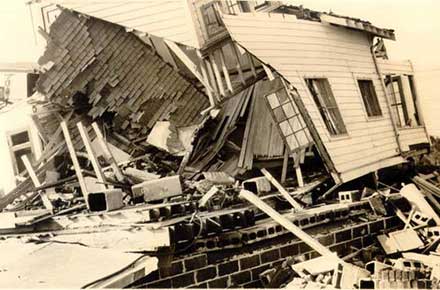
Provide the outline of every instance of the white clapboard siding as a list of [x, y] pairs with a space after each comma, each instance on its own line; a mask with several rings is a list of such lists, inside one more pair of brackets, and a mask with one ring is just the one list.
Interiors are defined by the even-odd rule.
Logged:
[[69, 0], [49, 0], [47, 1], [75, 11], [132, 29], [147, 33], [176, 42], [195, 47], [198, 47], [198, 43], [193, 22], [190, 13], [187, 1], [183, 0], [161, 1], [162, 0], [132, 1], [104, 0], [96, 1]]
[[[225, 23], [234, 40], [244, 47], [265, 63], [270, 65], [285, 77], [296, 87], [335, 166], [337, 171], [341, 173], [344, 182], [391, 164], [395, 164], [403, 160], [394, 158], [398, 155], [398, 147], [391, 121], [384, 92], [371, 55], [369, 39], [365, 33], [353, 30], [333, 26], [323, 23], [299, 20], [292, 16], [257, 13], [256, 15], [228, 15], [224, 17]], [[314, 102], [304, 82], [304, 78], [324, 78], [328, 79], [348, 132], [345, 136], [331, 136], [328, 131]], [[357, 79], [372, 79], [382, 112], [382, 117], [371, 118], [367, 116], [357, 83]]]
[[412, 65], [410, 61], [408, 60], [401, 60], [403, 61], [394, 60], [378, 59], [378, 64], [381, 70], [382, 74], [386, 75], [389, 74], [407, 74], [411, 75], [414, 74]]
[[417, 144], [422, 143], [429, 143], [429, 141], [424, 128], [422, 127], [419, 127], [415, 128], [409, 128], [399, 129], [399, 139], [401, 143], [402, 149], [402, 150], [407, 151], [409, 151], [409, 145]]

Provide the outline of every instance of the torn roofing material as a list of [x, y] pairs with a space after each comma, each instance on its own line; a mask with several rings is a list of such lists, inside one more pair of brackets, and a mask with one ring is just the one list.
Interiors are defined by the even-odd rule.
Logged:
[[94, 118], [102, 116], [106, 112], [116, 113], [114, 120], [124, 131], [131, 123], [145, 129], [150, 128], [159, 120], [168, 120], [177, 126], [187, 126], [197, 124], [202, 120], [201, 112], [209, 106], [208, 98], [157, 55], [153, 52], [151, 48], [134, 35], [120, 26], [97, 19], [80, 17], [76, 13], [64, 10], [51, 27], [50, 38], [45, 53], [39, 60], [40, 64], [52, 63], [49, 69], [41, 75], [37, 85], [37, 90], [48, 97], [51, 101], [65, 105], [70, 105], [72, 101], [83, 93], [88, 96], [88, 103], [92, 106], [81, 104], [88, 109], [88, 114]]

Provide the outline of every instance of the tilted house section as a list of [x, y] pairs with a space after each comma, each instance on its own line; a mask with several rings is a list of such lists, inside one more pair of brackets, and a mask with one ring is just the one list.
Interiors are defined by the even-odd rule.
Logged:
[[[295, 15], [278, 14], [250, 13], [235, 15], [224, 15], [224, 22], [233, 39], [252, 54], [286, 78], [298, 91], [313, 122], [341, 178], [345, 182], [382, 168], [400, 163], [405, 160], [400, 156], [399, 146], [390, 113], [382, 80], [376, 69], [371, 49], [372, 41], [369, 34], [364, 31], [342, 28], [323, 22], [298, 19]], [[364, 98], [373, 97], [373, 104]]]
[[176, 126], [187, 126], [200, 123], [202, 119], [201, 111], [209, 107], [208, 98], [163, 60], [147, 45], [132, 33], [126, 32], [123, 27], [94, 18], [79, 17], [76, 13], [64, 10], [51, 27], [48, 46], [44, 55], [40, 60], [41, 65], [49, 70], [42, 74], [37, 84], [37, 89], [51, 100], [64, 105], [70, 105], [74, 96], [83, 95], [87, 98], [90, 105], [88, 113], [93, 118], [100, 117], [107, 112], [115, 114], [114, 122], [118, 123], [121, 129], [126, 129], [129, 125], [140, 129], [143, 134], [154, 125], [156, 121], [165, 120], [172, 122]]

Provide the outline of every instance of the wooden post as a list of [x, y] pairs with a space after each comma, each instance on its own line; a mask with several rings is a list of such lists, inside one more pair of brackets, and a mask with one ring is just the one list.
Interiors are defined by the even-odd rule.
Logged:
[[226, 84], [228, 88], [228, 90], [232, 93], [233, 93], [233, 89], [232, 84], [230, 78], [229, 72], [227, 67], [226, 64], [223, 51], [220, 47], [219, 51], [220, 59], [223, 73], [225, 77]]
[[249, 62], [251, 68], [252, 74], [255, 76], [253, 77], [257, 77], [255, 66], [254, 64], [252, 55], [250, 53], [246, 52], [247, 56], [248, 56]]
[[81, 122], [78, 122], [77, 125], [79, 132], [85, 146], [88, 156], [88, 157], [92, 164], [94, 171], [99, 182], [103, 184], [105, 187], [106, 181], [106, 179], [102, 171], [101, 167], [94, 151], [91, 144], [90, 138], [87, 131], [84, 127]]
[[[204, 81], [210, 103], [211, 106], [215, 106], [216, 103], [215, 102], [213, 95], [215, 92], [211, 86], [210, 85], [205, 63], [204, 63], [203, 59], [199, 50], [197, 50], [197, 54], [199, 58], [199, 64], [202, 75], [203, 81]], [[208, 85], [209, 87], [209, 88], [207, 87]]]
[[216, 79], [220, 94], [223, 96], [225, 96], [225, 92], [224, 90], [222, 78], [218, 67], [216, 62], [215, 55], [215, 50], [213, 53], [209, 55], [209, 59], [211, 63], [214, 73]]
[[104, 154], [115, 174], [116, 178], [119, 182], [123, 182], [124, 180], [124, 176], [112, 154], [108, 147], [107, 143], [104, 138], [104, 137], [99, 128], [96, 122], [92, 123], [93, 128], [97, 137], [99, 143]]
[[[42, 185], [39, 180], [35, 172], [32, 167], [27, 155], [22, 155], [21, 158], [28, 173], [35, 187], [39, 187]], [[39, 191], [39, 194], [46, 209], [47, 209], [53, 213], [53, 206], [44, 191]]]
[[287, 174], [288, 164], [289, 153], [287, 147], [285, 147], [284, 152], [283, 166], [282, 167], [281, 183], [284, 184], [286, 181]]
[[244, 198], [264, 212], [278, 223], [288, 230], [297, 237], [309, 246], [314, 250], [323, 256], [329, 255], [333, 256], [337, 255], [328, 249], [328, 248], [324, 246], [290, 221], [281, 215], [272, 208], [251, 192], [246, 190], [241, 190], [239, 196]]
[[304, 183], [302, 174], [301, 170], [300, 165], [301, 156], [299, 155], [302, 153], [295, 153], [293, 154], [295, 173], [296, 173], [296, 177], [298, 184], [299, 187], [304, 187]]
[[87, 206], [88, 206], [87, 195], [88, 194], [87, 187], [85, 183], [78, 159], [76, 155], [74, 146], [71, 139], [67, 125], [65, 121], [61, 121], [60, 125], [62, 129], [63, 133], [69, 153], [79, 182], [82, 193], [86, 201]]
[[239, 54], [238, 54], [236, 45], [234, 44], [236, 43], [231, 42], [230, 45], [233, 52], [234, 57], [237, 64], [236, 63], [236, 68], [238, 72], [240, 80], [244, 86], [246, 83], [241, 66]]
[[264, 168], [260, 170], [263, 174], [277, 189], [281, 194], [292, 206], [295, 210], [302, 210], [303, 208], [299, 203], [295, 201], [292, 197], [282, 185], [265, 169]]

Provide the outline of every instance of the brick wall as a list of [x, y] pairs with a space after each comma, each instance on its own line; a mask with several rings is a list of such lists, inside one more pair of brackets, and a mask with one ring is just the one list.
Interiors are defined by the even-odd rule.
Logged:
[[[254, 250], [250, 253], [242, 253], [248, 248], [243, 248], [241, 254], [232, 255], [227, 251], [220, 253], [209, 253], [194, 254], [183, 257], [175, 257], [169, 268], [160, 268], [135, 283], [132, 287], [163, 288], [176, 288], [180, 287], [201, 288], [223, 288], [232, 286], [249, 288], [262, 286], [259, 279], [260, 273], [281, 263], [288, 257], [299, 255], [305, 255], [307, 259], [318, 257], [317, 253], [304, 243], [290, 235], [289, 241], [285, 243], [276, 243], [270, 246]], [[342, 255], [347, 254], [351, 245], [357, 248], [366, 247], [374, 242], [374, 238], [380, 231], [393, 229], [401, 225], [398, 217], [389, 217], [373, 221], [358, 224], [349, 228], [335, 230], [326, 234], [318, 233], [310, 233], [323, 244]]]

